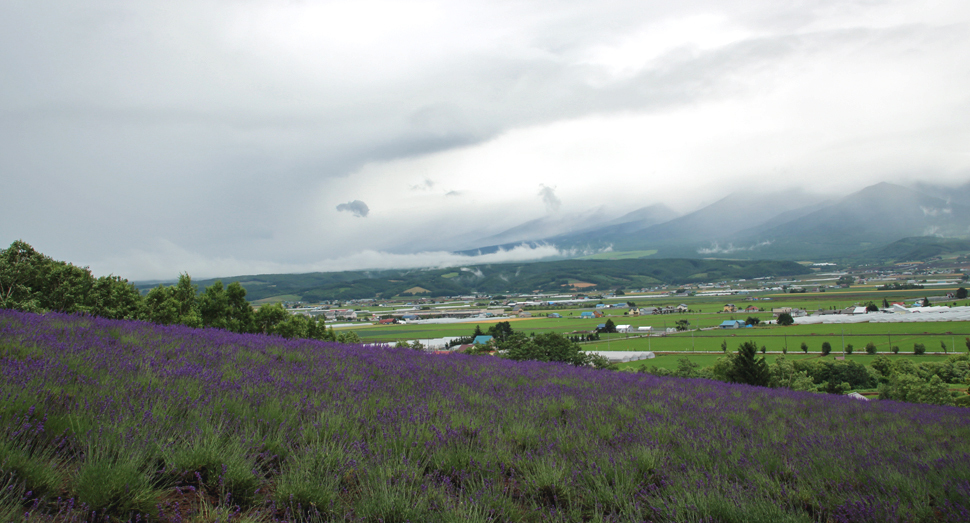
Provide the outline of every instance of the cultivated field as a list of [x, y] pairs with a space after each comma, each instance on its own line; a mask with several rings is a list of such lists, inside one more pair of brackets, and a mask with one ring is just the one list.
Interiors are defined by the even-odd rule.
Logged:
[[579, 368], [559, 364], [519, 363], [488, 356], [430, 355], [409, 350], [334, 344], [51, 314], [46, 317], [0, 310], [0, 521], [185, 521], [536, 522], [597, 521], [878, 522], [970, 521], [970, 410], [890, 402], [860, 402], [844, 397]]

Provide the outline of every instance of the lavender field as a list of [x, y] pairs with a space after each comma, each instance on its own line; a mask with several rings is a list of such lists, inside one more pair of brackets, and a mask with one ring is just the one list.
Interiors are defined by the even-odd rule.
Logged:
[[0, 521], [330, 521], [409, 522], [561, 521], [810, 522], [970, 521], [970, 410], [888, 402], [863, 402], [840, 397], [537, 363], [519, 363], [488, 356], [428, 355], [404, 349], [355, 346], [53, 314], [42, 316], [0, 310]]

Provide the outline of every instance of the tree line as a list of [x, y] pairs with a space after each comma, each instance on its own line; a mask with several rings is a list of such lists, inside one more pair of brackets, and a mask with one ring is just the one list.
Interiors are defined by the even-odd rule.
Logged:
[[274, 334], [289, 338], [305, 338], [348, 343], [360, 343], [359, 337], [351, 332], [337, 334], [315, 319], [307, 316], [289, 314], [280, 304], [264, 305], [255, 311], [246, 299], [246, 290], [237, 281], [225, 286], [218, 280], [200, 292], [188, 274], [180, 274], [177, 284], [169, 286], [159, 285], [143, 296], [130, 281], [114, 275], [94, 277], [88, 268], [53, 259], [37, 251], [27, 243], [18, 240], [0, 252], [0, 307], [38, 313], [51, 311], [93, 315], [113, 319], [141, 320], [166, 325], [182, 324], [191, 327], [218, 328], [240, 333], [257, 333]]
[[970, 406], [970, 396], [962, 393], [952, 393], [947, 384], [970, 384], [970, 354], [956, 354], [941, 362], [918, 362], [879, 355], [868, 366], [854, 361], [790, 360], [780, 356], [770, 365], [764, 357], [757, 357], [758, 347], [754, 341], [740, 343], [736, 353], [720, 358], [711, 367], [702, 367], [686, 358], [678, 359], [678, 368], [672, 370], [651, 366], [641, 365], [638, 371], [655, 375], [689, 378], [702, 378], [767, 387], [837, 394], [843, 394], [854, 389], [877, 389], [880, 399], [947, 405]]

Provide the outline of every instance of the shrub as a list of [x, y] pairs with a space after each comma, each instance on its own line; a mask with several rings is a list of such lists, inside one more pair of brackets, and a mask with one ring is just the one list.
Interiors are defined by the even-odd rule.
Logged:
[[913, 349], [915, 355], [922, 355], [926, 353], [925, 345], [921, 343], [915, 343]]
[[829, 355], [831, 352], [831, 344], [828, 342], [823, 342], [821, 347], [822, 355], [825, 356]]
[[845, 353], [851, 355], [853, 352], [854, 348], [852, 344], [849, 344], [845, 346]]
[[780, 314], [777, 320], [777, 324], [783, 326], [788, 326], [793, 324], [794, 320], [790, 313], [785, 312]]
[[764, 345], [762, 345], [761, 349], [760, 349], [762, 354], [765, 354], [766, 352], [766, 346]]
[[807, 344], [808, 343], [802, 342], [800, 347], [803, 352], [803, 353], [807, 354], [809, 348]]
[[870, 342], [866, 344], [865, 350], [867, 354], [872, 355], [876, 354], [877, 350], [877, 349], [876, 345], [872, 342]]
[[782, 348], [782, 350], [783, 354], [787, 354], [787, 346], [786, 346]]
[[894, 354], [898, 354], [899, 350], [899, 348], [898, 346], [894, 346], [892, 347], [892, 351]]

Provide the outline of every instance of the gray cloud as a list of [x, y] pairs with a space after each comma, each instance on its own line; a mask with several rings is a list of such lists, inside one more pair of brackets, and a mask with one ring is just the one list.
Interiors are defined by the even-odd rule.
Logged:
[[[697, 202], [725, 190], [727, 174], [707, 174], [724, 165], [754, 177], [779, 167], [800, 183], [822, 186], [918, 173], [964, 182], [969, 171], [964, 151], [970, 130], [963, 86], [970, 82], [970, 4], [945, 0], [928, 7], [916, 0], [883, 3], [856, 1], [714, 3], [707, 0], [660, 4], [631, 0], [603, 3], [545, 0], [523, 4], [474, 0], [417, 4], [389, 2], [376, 9], [366, 3], [197, 0], [171, 0], [163, 10], [151, 3], [110, 1], [0, 2], [0, 180], [10, 197], [0, 209], [0, 247], [20, 237], [52, 255], [107, 272], [150, 278], [177, 275], [181, 267], [136, 266], [119, 262], [128, 252], [142, 252], [164, 242], [200, 257], [267, 260], [303, 266], [330, 249], [345, 253], [403, 245], [441, 245], [444, 239], [494, 234], [515, 225], [505, 219], [534, 201], [532, 191], [539, 180], [557, 183], [539, 192], [548, 212], [582, 193], [590, 207], [625, 196], [645, 204], [684, 195]], [[665, 114], [706, 104], [721, 104], [738, 110], [682, 123], [700, 136], [721, 121], [744, 122], [760, 114], [771, 138], [746, 149], [725, 138], [724, 150], [696, 147], [693, 174], [677, 180], [677, 189], [656, 190], [665, 170], [619, 190], [590, 191], [549, 168], [543, 147], [519, 149], [514, 168], [490, 164], [487, 174], [462, 175], [468, 165], [384, 176], [361, 188], [353, 185], [360, 172], [385, 162], [438, 154], [454, 156], [523, 130], [589, 118], [606, 120], [632, 114]], [[346, 219], [340, 228], [328, 226], [335, 205], [355, 216], [367, 216], [346, 203], [361, 193], [393, 221]], [[500, 196], [483, 195], [484, 189], [525, 179], [527, 173], [538, 177]], [[825, 73], [807, 96], [796, 88], [812, 70]], [[788, 144], [804, 142], [822, 135], [815, 150], [795, 150]], [[827, 119], [817, 119], [812, 108], [836, 104]], [[781, 165], [762, 165], [772, 150]], [[624, 156], [618, 149], [603, 159]], [[392, 195], [378, 202], [379, 190]]]
[[410, 185], [409, 187], [412, 191], [431, 190], [435, 184], [432, 180], [428, 179], [424, 179], [422, 182], [414, 185]]
[[555, 212], [559, 210], [561, 206], [561, 200], [556, 196], [554, 187], [549, 187], [544, 185], [540, 185], [540, 190], [538, 195], [542, 200], [548, 212]]
[[362, 201], [358, 200], [354, 200], [350, 202], [337, 205], [336, 210], [340, 212], [349, 212], [358, 217], [367, 217], [369, 210], [368, 206]]

